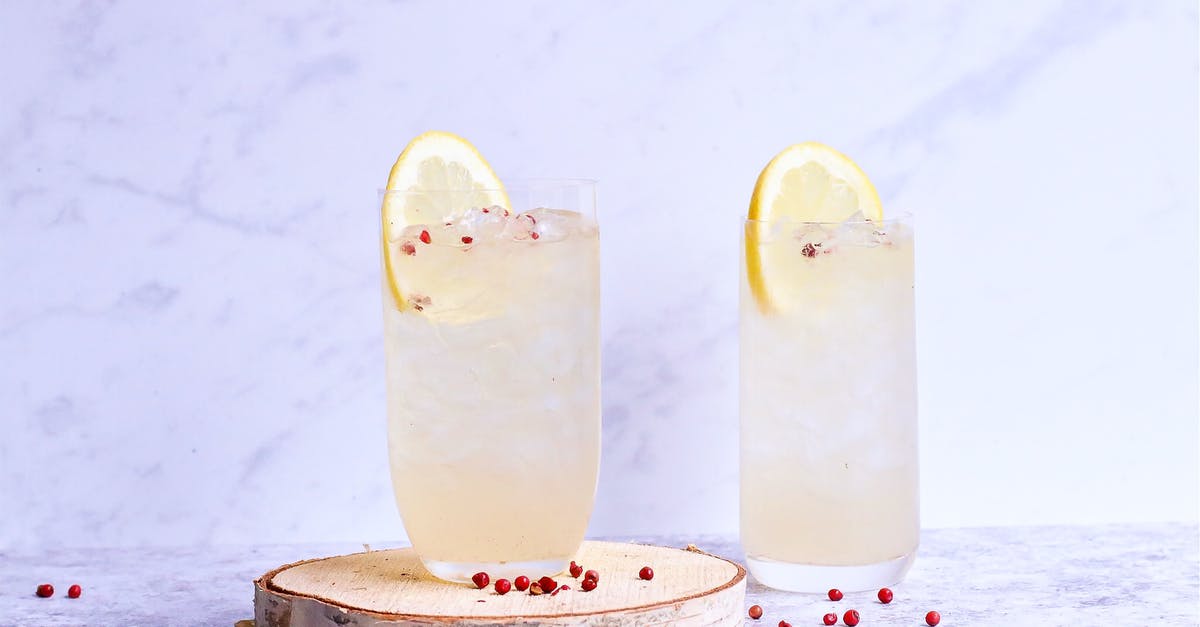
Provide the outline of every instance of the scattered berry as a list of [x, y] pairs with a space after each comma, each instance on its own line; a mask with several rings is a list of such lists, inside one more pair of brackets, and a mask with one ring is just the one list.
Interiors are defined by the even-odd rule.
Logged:
[[530, 236], [533, 240], [537, 240], [540, 236], [538, 232], [531, 232]]
[[519, 591], [526, 591], [530, 586], [530, 579], [526, 576], [518, 576], [514, 581], [514, 587]]
[[462, 236], [461, 240], [463, 244], [471, 244], [473, 241], [473, 237], [469, 236]]
[[894, 596], [892, 591], [888, 588], [884, 587], [878, 591], [877, 596], [880, 602], [884, 604], [888, 604], [893, 600]]
[[828, 626], [837, 624], [838, 616], [834, 613], [828, 613], [823, 616], [823, 624]]
[[422, 230], [419, 236], [420, 241], [426, 244], [431, 244], [431, 237], [428, 230]]
[[530, 595], [539, 595], [543, 594], [543, 590], [539, 584], [535, 582], [530, 585], [528, 589]]
[[846, 612], [843, 616], [843, 622], [850, 627], [855, 627], [860, 622], [860, 615], [857, 610], [851, 609]]
[[931, 626], [935, 626], [939, 624], [941, 618], [939, 612], [935, 611], [931, 611], [926, 614], [925, 619], [927, 625]]
[[410, 256], [415, 255], [416, 251], [415, 247], [411, 241], [404, 241], [401, 246], [401, 251], [406, 255]]
[[584, 569], [574, 561], [571, 561], [569, 569], [570, 575], [575, 578], [578, 578], [582, 574]]
[[496, 593], [500, 595], [506, 594], [510, 591], [512, 586], [510, 581], [506, 579], [500, 579], [495, 582], [494, 587]]
[[81, 597], [81, 586], [77, 584], [74, 584], [69, 587], [68, 592], [68, 597], [73, 599]]
[[558, 586], [555, 580], [554, 580], [548, 576], [541, 577], [537, 582], [543, 591], [547, 593], [553, 592]]
[[479, 589], [483, 589], [488, 585], [490, 581], [490, 577], [484, 572], [478, 572], [472, 577], [472, 581]]
[[597, 580], [593, 579], [587, 579], [585, 578], [581, 584], [581, 588], [586, 592], [594, 590], [597, 586]]
[[36, 595], [39, 597], [46, 598], [51, 597], [54, 593], [54, 587], [50, 584], [39, 584], [36, 589]]
[[790, 623], [785, 620], [781, 620], [778, 624], [778, 627], [793, 627]]
[[654, 573], [651, 567], [645, 565], [639, 572], [639, 577], [644, 580], [652, 580], [654, 576]]
[[763, 614], [763, 608], [759, 605], [753, 605], [748, 609], [748, 614], [750, 618], [757, 620], [761, 618]]
[[563, 591], [569, 591], [570, 589], [571, 588], [567, 585], [562, 585], [555, 590], [551, 594], [551, 596], [555, 596], [558, 594]]
[[595, 570], [587, 570], [584, 574], [584, 579], [591, 579], [598, 582], [599, 577], [599, 573]]
[[843, 597], [843, 593], [839, 589], [833, 588], [828, 591], [828, 598], [832, 601], [840, 601]]

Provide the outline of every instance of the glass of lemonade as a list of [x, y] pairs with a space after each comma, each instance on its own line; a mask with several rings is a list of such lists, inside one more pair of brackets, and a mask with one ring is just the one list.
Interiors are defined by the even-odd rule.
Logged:
[[[600, 453], [599, 241], [595, 213], [595, 182], [583, 180], [542, 180], [506, 185], [504, 191], [473, 187], [384, 192], [384, 303], [390, 466], [396, 500], [410, 540], [428, 571], [441, 579], [464, 582], [482, 570], [495, 579], [552, 574], [563, 571], [580, 547], [593, 505]], [[437, 213], [389, 230], [386, 206], [423, 207], [431, 194], [441, 194]], [[508, 206], [478, 200], [505, 196]]]
[[750, 571], [766, 586], [790, 591], [869, 590], [901, 581], [915, 557], [919, 533], [913, 224], [911, 216], [870, 221], [858, 214], [839, 222], [806, 222], [781, 218], [745, 221], [740, 294], [740, 422], [741, 539]]

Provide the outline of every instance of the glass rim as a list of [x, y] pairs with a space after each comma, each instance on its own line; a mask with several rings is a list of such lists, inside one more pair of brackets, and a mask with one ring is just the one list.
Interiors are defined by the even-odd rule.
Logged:
[[393, 195], [432, 192], [436, 193], [451, 192], [492, 192], [518, 190], [528, 190], [533, 191], [563, 189], [595, 188], [598, 184], [598, 179], [575, 177], [559, 178], [545, 177], [522, 177], [518, 178], [500, 178], [504, 188], [488, 187], [469, 187], [425, 188], [418, 190], [410, 190], [377, 188], [379, 195]]
[[769, 219], [752, 219], [747, 216], [743, 216], [743, 223], [748, 224], [760, 224], [769, 225], [773, 224], [794, 225], [832, 226], [845, 225], [883, 225], [901, 222], [912, 222], [915, 214], [911, 211], [904, 211], [889, 217], [885, 216], [882, 220], [876, 221], [867, 219], [861, 220], [826, 221], [796, 220], [785, 217]]

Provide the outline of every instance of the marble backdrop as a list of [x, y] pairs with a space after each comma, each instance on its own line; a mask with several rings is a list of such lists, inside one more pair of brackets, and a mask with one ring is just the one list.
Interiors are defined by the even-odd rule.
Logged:
[[22, 2], [0, 5], [0, 483], [0, 546], [140, 545], [402, 539], [386, 464], [376, 194], [400, 148], [419, 131], [444, 128], [467, 136], [505, 176], [585, 176], [599, 179], [603, 250], [604, 456], [592, 534], [730, 532], [737, 528], [737, 233], [756, 175], [773, 153], [798, 140], [821, 139], [852, 155], [875, 179], [888, 208], [917, 213], [923, 518], [927, 526], [1197, 519], [1197, 134], [1197, 10], [1194, 2], [454, 2]]

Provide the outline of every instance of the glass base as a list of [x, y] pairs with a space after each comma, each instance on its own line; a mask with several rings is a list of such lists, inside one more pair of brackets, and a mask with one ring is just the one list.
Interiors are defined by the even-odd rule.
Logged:
[[843, 566], [815, 565], [783, 562], [754, 556], [747, 556], [747, 566], [758, 582], [771, 588], [786, 591], [808, 593], [825, 593], [833, 587], [846, 592], [872, 591], [901, 582], [913, 563], [916, 554], [916, 550], [893, 560], [867, 565]]
[[514, 562], [449, 562], [421, 559], [422, 563], [431, 574], [442, 580], [459, 583], [471, 583], [471, 578], [477, 573], [486, 572], [492, 582], [502, 578], [512, 580], [519, 576], [524, 575], [535, 581], [543, 576], [556, 576], [566, 571], [570, 561], [569, 558]]

